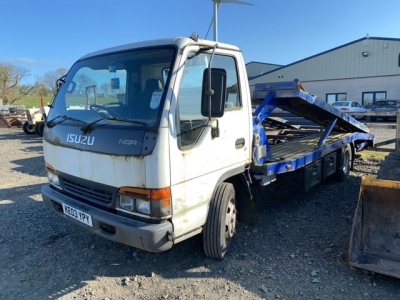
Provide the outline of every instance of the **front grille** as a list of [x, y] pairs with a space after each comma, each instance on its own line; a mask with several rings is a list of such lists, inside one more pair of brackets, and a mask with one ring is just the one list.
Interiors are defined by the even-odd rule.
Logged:
[[63, 187], [64, 191], [77, 197], [83, 200], [100, 203], [107, 204], [111, 204], [113, 196], [111, 192], [88, 186], [70, 180], [63, 178]]

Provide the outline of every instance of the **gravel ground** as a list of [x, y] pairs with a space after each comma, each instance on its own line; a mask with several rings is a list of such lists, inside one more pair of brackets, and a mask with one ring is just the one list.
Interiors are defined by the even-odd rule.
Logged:
[[[347, 261], [349, 238], [362, 175], [376, 176], [380, 161], [372, 159], [357, 159], [354, 171], [345, 183], [326, 182], [305, 194], [283, 185], [269, 186], [254, 192], [257, 211], [255, 227], [239, 226], [232, 251], [221, 261], [204, 257], [200, 236], [176, 245], [171, 250], [156, 254], [134, 249], [124, 245], [113, 243], [91, 234], [64, 220], [44, 206], [40, 193], [41, 187], [46, 184], [41, 138], [24, 134], [20, 128], [0, 129], [0, 299], [215, 299], [400, 299], [400, 281], [390, 277], [366, 272], [350, 267]], [[372, 128], [380, 139], [394, 138], [394, 130]]]

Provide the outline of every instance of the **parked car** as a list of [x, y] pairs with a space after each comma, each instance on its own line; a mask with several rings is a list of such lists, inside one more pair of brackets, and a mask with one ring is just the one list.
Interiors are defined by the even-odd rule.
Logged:
[[386, 121], [390, 118], [396, 118], [397, 112], [400, 112], [400, 100], [389, 100], [385, 99], [387, 100], [382, 100], [375, 102], [371, 108], [371, 113], [373, 113], [374, 114], [370, 116], [371, 121], [375, 121], [377, 118], [381, 118], [385, 121]]
[[331, 105], [337, 108], [357, 119], [366, 119], [366, 115], [362, 114], [367, 112], [367, 110], [362, 105], [355, 101], [337, 101]]

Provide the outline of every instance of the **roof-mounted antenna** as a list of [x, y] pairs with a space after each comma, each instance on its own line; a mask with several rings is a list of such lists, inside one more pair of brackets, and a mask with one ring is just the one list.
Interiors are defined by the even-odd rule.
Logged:
[[217, 43], [218, 39], [218, 9], [220, 4], [223, 3], [239, 4], [244, 5], [253, 5], [252, 3], [236, 0], [212, 0], [214, 3], [214, 13], [213, 18], [211, 22], [208, 30], [206, 36], [206, 38], [208, 34], [212, 24], [214, 24], [214, 39]]

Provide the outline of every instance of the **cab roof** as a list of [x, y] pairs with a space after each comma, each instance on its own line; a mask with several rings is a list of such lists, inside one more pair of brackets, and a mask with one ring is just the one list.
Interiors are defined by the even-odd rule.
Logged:
[[108, 48], [90, 53], [86, 54], [79, 59], [80, 60], [99, 55], [116, 52], [134, 49], [151, 47], [158, 46], [166, 46], [171, 45], [176, 46], [180, 49], [188, 45], [196, 45], [209, 47], [213, 47], [217, 42], [219, 50], [220, 48], [235, 51], [241, 51], [239, 48], [233, 45], [218, 42], [207, 40], [203, 40], [199, 39], [197, 42], [191, 38], [185, 37], [178, 37], [174, 38], [169, 38], [150, 40], [131, 43]]

